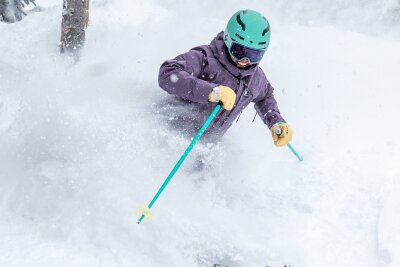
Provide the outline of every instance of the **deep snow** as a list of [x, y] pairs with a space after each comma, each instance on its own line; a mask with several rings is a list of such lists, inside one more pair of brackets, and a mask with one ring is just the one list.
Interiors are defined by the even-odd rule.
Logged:
[[[290, 264], [299, 267], [329, 266], [400, 267], [400, 167], [400, 142], [396, 137], [400, 127], [397, 122], [400, 75], [400, 43], [396, 37], [370, 35], [348, 31], [342, 22], [337, 28], [324, 24], [311, 26], [296, 22], [296, 15], [285, 18], [282, 5], [263, 4], [251, 0], [247, 7], [239, 1], [213, 3], [211, 10], [211, 1], [92, 1], [87, 42], [80, 62], [74, 65], [58, 54], [61, 6], [48, 1], [41, 2], [49, 8], [43, 12], [33, 13], [17, 24], [0, 24], [0, 237], [0, 266], [210, 266], [216, 262], [239, 266], [280, 266]], [[155, 205], [153, 222], [137, 225], [136, 209], [148, 203], [188, 144], [188, 140], [172, 134], [164, 126], [162, 119], [154, 114], [157, 104], [168, 96], [157, 85], [158, 67], [163, 61], [200, 44], [207, 44], [221, 30], [232, 13], [243, 7], [257, 8], [267, 14], [272, 25], [272, 43], [261, 65], [274, 87], [281, 111], [295, 131], [293, 144], [306, 160], [299, 164], [287, 148], [274, 148], [268, 129], [258, 118], [252, 123], [255, 111], [250, 105], [218, 146], [199, 144]], [[190, 165], [199, 157], [211, 168], [201, 173], [194, 173]]]

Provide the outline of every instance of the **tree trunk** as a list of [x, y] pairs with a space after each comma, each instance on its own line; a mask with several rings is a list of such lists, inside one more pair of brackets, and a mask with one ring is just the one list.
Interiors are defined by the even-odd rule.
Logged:
[[79, 50], [83, 45], [85, 41], [85, 34], [88, 23], [89, 17], [89, 0], [63, 0], [62, 26], [61, 37], [61, 54], [66, 52], [73, 56], [77, 60], [79, 56]]

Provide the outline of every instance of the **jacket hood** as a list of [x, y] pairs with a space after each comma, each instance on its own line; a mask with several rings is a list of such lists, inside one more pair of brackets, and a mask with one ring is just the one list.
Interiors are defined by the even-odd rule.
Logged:
[[230, 59], [230, 55], [223, 39], [224, 37], [224, 33], [222, 30], [212, 41], [210, 44], [211, 49], [214, 55], [225, 69], [226, 69], [233, 75], [239, 78], [240, 77], [250, 76], [254, 74], [259, 67], [256, 65], [253, 67], [246, 69], [242, 69], [236, 66]]

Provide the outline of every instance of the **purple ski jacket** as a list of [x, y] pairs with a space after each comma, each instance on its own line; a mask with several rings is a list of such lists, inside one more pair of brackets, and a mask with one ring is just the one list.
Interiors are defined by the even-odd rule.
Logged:
[[276, 100], [273, 95], [273, 89], [262, 70], [258, 65], [248, 69], [240, 69], [230, 60], [230, 56], [223, 40], [223, 32], [220, 32], [212, 41], [209, 45], [198, 46], [183, 54], [179, 55], [173, 59], [165, 61], [161, 66], [158, 79], [160, 87], [169, 93], [179, 97], [173, 105], [176, 106], [179, 101], [179, 106], [185, 106], [185, 111], [186, 115], [179, 115], [173, 119], [184, 122], [185, 127], [193, 127], [189, 130], [198, 130], [212, 111], [216, 104], [208, 102], [208, 96], [214, 87], [221, 85], [227, 86], [234, 90], [236, 94], [236, 101], [234, 107], [231, 111], [221, 109], [216, 116], [205, 133], [206, 135], [217, 136], [222, 136], [232, 124], [233, 122], [250, 102], [255, 103], [255, 108], [264, 123], [270, 128], [277, 122], [285, 122], [279, 111]]

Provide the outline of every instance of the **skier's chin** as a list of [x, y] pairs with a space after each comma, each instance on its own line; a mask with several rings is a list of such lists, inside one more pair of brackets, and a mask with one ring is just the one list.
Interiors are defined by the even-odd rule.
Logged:
[[238, 62], [237, 64], [236, 62], [237, 67], [240, 68], [246, 68], [250, 66], [251, 64], [250, 63], [246, 64], [242, 64]]
[[231, 57], [232, 61], [235, 63], [238, 68], [247, 68], [251, 66], [250, 60], [249, 62], [248, 60], [244, 61], [238, 60], [232, 56]]

